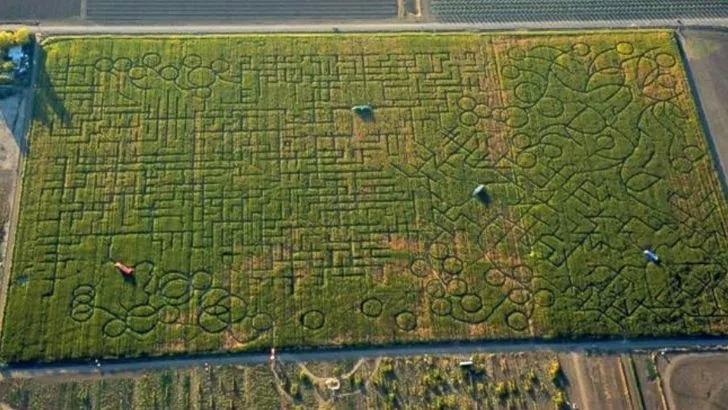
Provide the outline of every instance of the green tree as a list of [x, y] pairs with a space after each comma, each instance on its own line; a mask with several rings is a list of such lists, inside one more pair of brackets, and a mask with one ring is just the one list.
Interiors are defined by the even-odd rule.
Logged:
[[27, 28], [23, 27], [18, 29], [17, 29], [14, 34], [14, 43], [18, 45], [24, 45], [29, 43], [31, 39], [32, 33]]
[[14, 37], [12, 33], [7, 31], [0, 31], [0, 50], [4, 50], [11, 46], [14, 42]]
[[564, 392], [561, 390], [557, 390], [552, 398], [554, 404], [556, 409], [558, 410], [562, 410], [563, 409], [568, 408], [568, 406], [566, 402], [566, 398]]
[[495, 388], [495, 394], [502, 400], [508, 397], [509, 392], [508, 390], [505, 382], [497, 382]]
[[563, 371], [559, 362], [558, 359], [554, 359], [549, 365], [548, 371], [552, 381], [555, 385], [559, 386], [562, 380], [563, 376]]
[[10, 72], [14, 70], [14, 65], [11, 61], [8, 61], [0, 63], [0, 73], [6, 72]]

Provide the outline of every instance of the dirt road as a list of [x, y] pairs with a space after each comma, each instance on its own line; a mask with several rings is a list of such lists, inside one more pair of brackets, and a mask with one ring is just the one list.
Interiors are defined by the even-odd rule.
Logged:
[[[678, 349], [694, 350], [703, 349], [728, 349], [728, 337], [722, 338], [700, 339], [695, 338], [586, 341], [489, 341], [466, 343], [451, 342], [436, 344], [402, 345], [377, 347], [279, 351], [277, 355], [279, 360], [290, 362], [326, 361], [335, 360], [402, 356], [458, 354], [519, 352], [532, 351], [575, 352], [627, 352], [637, 350]], [[268, 362], [270, 357], [268, 352], [240, 352], [240, 353], [209, 355], [196, 355], [103, 361], [101, 367], [97, 367], [93, 361], [50, 364], [12, 365], [0, 370], [0, 378], [62, 378], [71, 375], [109, 375], [124, 372], [135, 372], [147, 370], [185, 368], [206, 365], [234, 365], [259, 364]]]
[[[728, 27], [728, 18], [694, 18], [680, 21], [663, 19], [653, 20], [607, 20], [585, 21], [555, 21], [464, 23], [459, 24], [402, 22], [388, 23], [358, 23], [290, 24], [255, 24], [239, 25], [212, 24], [208, 25], [196, 24], [154, 25], [96, 25], [89, 23], [42, 23], [31, 27], [34, 31], [49, 35], [128, 34], [204, 34], [227, 33], [284, 33], [307, 32], [371, 32], [434, 31], [469, 31], [492, 30], [573, 29], [676, 27], [681, 24], [687, 27]], [[7, 25], [8, 30], [20, 27], [20, 25]]]

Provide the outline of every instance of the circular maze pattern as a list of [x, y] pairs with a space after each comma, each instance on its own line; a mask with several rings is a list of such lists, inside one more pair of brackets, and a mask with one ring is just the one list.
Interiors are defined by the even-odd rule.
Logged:
[[274, 323], [272, 318], [269, 314], [265, 313], [261, 313], [253, 317], [252, 321], [252, 325], [255, 330], [260, 331], [266, 331], [272, 328]]
[[325, 322], [325, 316], [322, 311], [315, 310], [311, 310], [301, 315], [301, 325], [306, 328], [311, 330], [315, 330], [320, 329], [324, 326]]
[[102, 329], [104, 335], [111, 338], [115, 338], [120, 336], [124, 334], [128, 327], [126, 322], [118, 319], [112, 319], [105, 323]]
[[[202, 301], [198, 321], [200, 327], [210, 333], [218, 333], [228, 329], [233, 324], [241, 321], [246, 317], [247, 311], [247, 307], [244, 301], [240, 297], [230, 294], [228, 290], [219, 288], [213, 288], [202, 294]], [[265, 326], [255, 327], [262, 331]]]
[[479, 311], [482, 307], [482, 301], [479, 295], [471, 294], [466, 294], [460, 299], [460, 304], [463, 310], [471, 313]]
[[456, 296], [461, 296], [465, 295], [468, 291], [468, 287], [467, 282], [461, 279], [452, 279], [447, 285], [447, 291], [449, 295]]
[[528, 318], [523, 312], [515, 311], [508, 314], [506, 318], [506, 324], [514, 330], [518, 331], [522, 331], [527, 329], [528, 325]]
[[425, 260], [421, 259], [415, 259], [410, 265], [409, 269], [412, 274], [417, 277], [423, 278], [429, 275], [431, 270], [429, 264]]
[[414, 330], [417, 326], [417, 316], [411, 312], [406, 311], [399, 313], [395, 316], [395, 321], [398, 328], [405, 331], [410, 331]]
[[431, 305], [431, 311], [437, 315], [441, 316], [445, 316], [449, 315], [452, 311], [452, 307], [451, 303], [448, 299], [442, 298], [437, 298], [432, 300]]
[[92, 316], [94, 312], [94, 300], [96, 295], [95, 288], [91, 285], [88, 284], [84, 285], [80, 285], [73, 290], [71, 302], [71, 318], [78, 322], [84, 322], [89, 320]]
[[375, 298], [371, 298], [362, 302], [361, 307], [361, 312], [365, 315], [371, 317], [376, 317], [380, 316], [383, 310], [383, 303], [379, 299]]

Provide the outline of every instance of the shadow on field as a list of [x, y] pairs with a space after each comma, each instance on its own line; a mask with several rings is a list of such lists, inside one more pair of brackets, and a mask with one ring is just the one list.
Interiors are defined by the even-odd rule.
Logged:
[[133, 286], [136, 287], [137, 283], [136, 278], [134, 275], [122, 275], [125, 283]]
[[37, 60], [39, 64], [35, 88], [36, 92], [34, 107], [35, 118], [45, 126], [50, 126], [53, 122], [55, 118], [59, 119], [64, 127], [70, 126], [72, 118], [71, 114], [65, 107], [61, 98], [57, 93], [51, 82], [50, 76], [46, 69], [46, 55], [45, 50], [41, 47], [37, 47], [38, 56]]
[[368, 123], [374, 123], [375, 121], [375, 116], [373, 111], [370, 111], [366, 112], [356, 114], [358, 115], [358, 116], [363, 122]]

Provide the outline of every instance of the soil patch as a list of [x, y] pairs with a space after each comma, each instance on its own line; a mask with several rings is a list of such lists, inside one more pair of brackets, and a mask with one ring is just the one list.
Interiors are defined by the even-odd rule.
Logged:
[[578, 408], [587, 409], [632, 409], [633, 405], [629, 397], [635, 392], [630, 392], [623, 375], [619, 356], [615, 355], [600, 356], [572, 353], [561, 357], [568, 383], [567, 390]]
[[671, 359], [666, 371], [664, 384], [671, 408], [680, 409], [704, 409], [709, 410], [728, 409], [728, 380], [725, 376], [728, 365], [728, 354], [722, 353], [713, 353], [709, 354], [692, 354], [681, 356]]
[[728, 64], [728, 32], [724, 32], [709, 30], [683, 30], [680, 35], [682, 44], [687, 56], [693, 80], [697, 86], [697, 95], [706, 117], [710, 134], [720, 163], [717, 167], [722, 173], [722, 179], [725, 185], [725, 177], [728, 172], [728, 105], [724, 101], [724, 97], [728, 92], [728, 79], [725, 75], [724, 69]]

